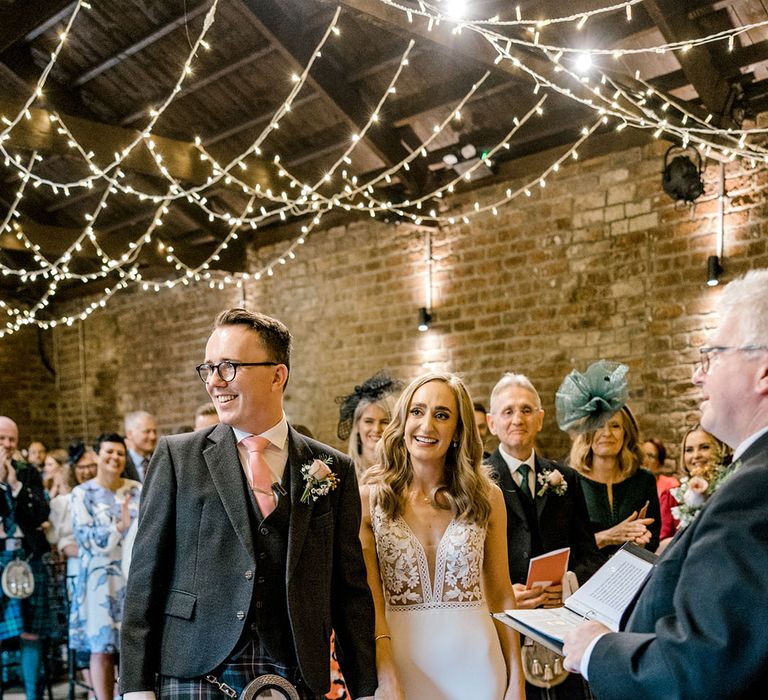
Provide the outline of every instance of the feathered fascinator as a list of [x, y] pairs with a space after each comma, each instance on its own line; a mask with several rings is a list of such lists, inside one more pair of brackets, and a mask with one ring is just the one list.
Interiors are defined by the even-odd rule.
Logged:
[[601, 360], [592, 364], [583, 375], [574, 369], [566, 377], [556, 393], [555, 401], [557, 421], [562, 431], [590, 432], [599, 428], [613, 415], [625, 405], [628, 397], [628, 386], [626, 378], [629, 369], [626, 365], [606, 360]]
[[361, 400], [365, 399], [374, 402], [389, 394], [399, 392], [403, 386], [402, 382], [394, 378], [384, 370], [381, 370], [360, 385], [356, 386], [351, 394], [344, 396], [337, 397], [336, 401], [340, 406], [340, 414], [337, 429], [337, 435], [342, 440], [348, 439], [351, 431], [355, 411]]
[[75, 465], [83, 456], [87, 448], [85, 444], [81, 441], [77, 441], [71, 443], [68, 447], [68, 463], [71, 465]]

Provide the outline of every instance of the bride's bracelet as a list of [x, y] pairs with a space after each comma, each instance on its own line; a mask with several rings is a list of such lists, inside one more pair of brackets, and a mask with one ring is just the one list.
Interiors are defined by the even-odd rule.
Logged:
[[388, 634], [379, 634], [381, 635], [376, 635], [374, 639], [375, 642], [381, 639], [387, 639], [391, 640], [391, 636]]

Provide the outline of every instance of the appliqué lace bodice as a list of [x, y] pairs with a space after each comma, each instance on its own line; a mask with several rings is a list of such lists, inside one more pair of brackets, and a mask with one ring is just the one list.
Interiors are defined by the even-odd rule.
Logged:
[[486, 529], [474, 523], [452, 520], [446, 529], [438, 546], [434, 575], [430, 575], [427, 557], [422, 545], [403, 517], [398, 515], [394, 520], [385, 515], [380, 506], [372, 504], [371, 516], [386, 603], [391, 610], [404, 609], [464, 606], [480, 606], [484, 601], [481, 583], [481, 577]]

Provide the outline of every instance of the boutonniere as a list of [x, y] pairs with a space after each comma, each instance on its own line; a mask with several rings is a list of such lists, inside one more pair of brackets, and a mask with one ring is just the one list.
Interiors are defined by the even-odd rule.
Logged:
[[332, 458], [326, 455], [315, 459], [311, 462], [306, 464], [301, 467], [301, 472], [306, 484], [305, 488], [300, 500], [303, 503], [308, 503], [310, 498], [314, 502], [321, 496], [325, 496], [338, 485], [338, 478], [333, 472], [330, 467], [333, 462]]
[[558, 469], [548, 470], [544, 469], [537, 475], [537, 479], [541, 487], [536, 496], [542, 497], [547, 491], [551, 491], [556, 495], [561, 496], [565, 494], [568, 488], [568, 484], [563, 475]]
[[683, 477], [679, 487], [670, 489], [670, 493], [678, 505], [672, 507], [671, 512], [674, 518], [679, 521], [679, 529], [684, 529], [696, 518], [706, 502], [731, 475], [741, 466], [741, 461], [737, 462], [731, 465], [717, 467], [710, 481], [701, 476]]

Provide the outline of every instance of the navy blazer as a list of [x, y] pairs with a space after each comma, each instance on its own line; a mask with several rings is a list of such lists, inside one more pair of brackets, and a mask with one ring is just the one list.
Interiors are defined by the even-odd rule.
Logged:
[[[512, 477], [507, 464], [497, 448], [488, 461], [504, 495], [507, 514], [507, 539], [510, 576], [513, 583], [525, 583], [530, 558], [556, 549], [571, 547], [569, 569], [575, 572], [578, 580], [581, 585], [605, 562], [605, 558], [597, 547], [577, 473], [573, 469], [535, 455], [535, 465], [537, 477], [544, 470], [559, 469], [569, 486], [562, 496], [547, 491], [541, 496], [536, 496], [533, 504], [526, 509], [523, 499], [527, 498], [521, 491]], [[540, 487], [537, 480], [537, 492]]]
[[[245, 629], [257, 577], [252, 574], [257, 567], [249, 510], [249, 494], [245, 491], [233, 428], [220, 424], [200, 431], [161, 438], [153, 456], [142, 493], [139, 522], [128, 583], [121, 634], [121, 692], [149, 690], [155, 687], [155, 674], [192, 679], [209, 673], [232, 655]], [[353, 697], [373, 695], [376, 687], [373, 602], [367, 582], [359, 535], [361, 509], [353, 462], [346, 456], [291, 429], [289, 429], [290, 509], [286, 580], [288, 610], [299, 667], [308, 686], [317, 694], [326, 693], [330, 684], [330, 632], [335, 629], [340, 666]], [[305, 484], [300, 467], [321, 456], [330, 456], [339, 487], [314, 502], [300, 503]]]
[[686, 699], [750, 699], [764, 697], [768, 683], [768, 465], [768, 433], [748, 448], [737, 471], [719, 488], [692, 523], [678, 534], [660, 559], [639, 598], [623, 633], [606, 635], [598, 641], [591, 656], [588, 670], [591, 689], [599, 700]]

